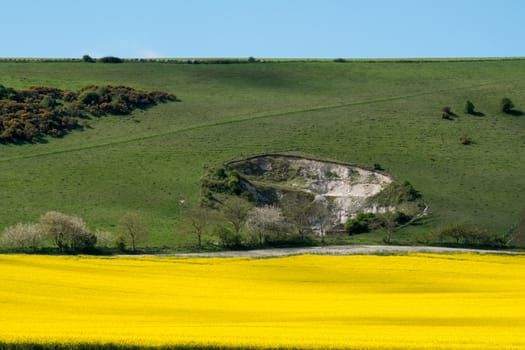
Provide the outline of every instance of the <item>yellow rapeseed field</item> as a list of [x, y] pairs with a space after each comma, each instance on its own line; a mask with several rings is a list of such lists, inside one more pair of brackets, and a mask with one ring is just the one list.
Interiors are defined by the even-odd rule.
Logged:
[[373, 349], [525, 349], [525, 256], [470, 255], [466, 254], [448, 255], [416, 254], [403, 256], [301, 256], [266, 259], [202, 259], [166, 257], [69, 257], [0, 255], [0, 342], [121, 343], [143, 345], [189, 344], [214, 344], [238, 346]]

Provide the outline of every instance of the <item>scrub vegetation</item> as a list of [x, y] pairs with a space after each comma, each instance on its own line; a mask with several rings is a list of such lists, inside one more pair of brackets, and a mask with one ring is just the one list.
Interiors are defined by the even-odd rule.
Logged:
[[42, 87], [31, 87], [26, 90], [17, 90], [0, 85], [0, 143], [10, 143], [31, 142], [42, 140], [44, 136], [58, 137], [63, 136], [71, 130], [80, 127], [80, 120], [93, 116], [100, 116], [108, 114], [119, 115], [127, 115], [137, 108], [145, 109], [161, 102], [176, 101], [175, 95], [157, 91], [151, 92], [142, 91], [123, 86], [88, 86], [76, 91], [64, 91], [56, 88]]

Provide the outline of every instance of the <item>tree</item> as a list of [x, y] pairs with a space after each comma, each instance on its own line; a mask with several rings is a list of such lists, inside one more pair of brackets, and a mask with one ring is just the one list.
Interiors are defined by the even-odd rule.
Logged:
[[128, 212], [119, 220], [118, 230], [122, 237], [128, 239], [131, 244], [132, 251], [135, 252], [137, 244], [142, 243], [146, 241], [149, 235], [149, 230], [141, 214], [136, 212]]
[[195, 235], [197, 239], [197, 244], [199, 251], [202, 247], [202, 236], [205, 231], [210, 223], [211, 214], [209, 209], [204, 207], [196, 207], [187, 211], [185, 218], [185, 221]]
[[90, 63], [94, 63], [96, 61], [93, 58], [88, 55], [83, 55], [82, 60], [84, 62]]
[[115, 244], [115, 237], [114, 237], [112, 232], [108, 231], [96, 230], [95, 235], [97, 239], [97, 246], [106, 248], [114, 244]]
[[332, 226], [332, 207], [329, 202], [323, 197], [315, 200], [314, 201], [311, 206], [311, 215], [310, 223], [312, 227], [316, 227], [318, 234], [321, 238], [323, 242], [326, 235], [326, 231]]
[[66, 215], [66, 214], [54, 211], [50, 211], [40, 217], [40, 226], [44, 237], [52, 240], [59, 250], [64, 251], [70, 249], [74, 251], [84, 251], [94, 248], [96, 241], [96, 236], [89, 231], [84, 221], [79, 217]]
[[500, 102], [500, 107], [501, 111], [508, 114], [508, 113], [512, 113], [511, 112], [514, 107], [514, 105], [510, 99], [505, 97]]
[[239, 234], [247, 218], [249, 212], [252, 206], [245, 200], [239, 197], [235, 196], [229, 198], [223, 202], [222, 211], [224, 217], [233, 227], [236, 234]]
[[387, 212], [379, 216], [380, 225], [385, 231], [385, 235], [383, 238], [383, 242], [387, 244], [391, 244], [393, 235], [398, 223], [398, 220], [403, 220], [400, 213]]
[[361, 212], [354, 217], [349, 219], [345, 222], [344, 227], [350, 234], [354, 234], [365, 233], [370, 231], [370, 226], [369, 228], [370, 223], [376, 219], [376, 215], [372, 213], [367, 213]]
[[301, 238], [304, 241], [306, 237], [311, 231], [313, 217], [315, 217], [313, 199], [310, 195], [297, 192], [290, 192], [284, 195], [280, 203], [284, 215], [288, 222], [292, 225], [296, 232]]
[[243, 240], [241, 234], [235, 232], [229, 227], [222, 225], [218, 225], [214, 227], [213, 233], [219, 240], [219, 242], [222, 247], [230, 248], [237, 247], [241, 246]]
[[247, 223], [248, 228], [257, 235], [259, 245], [263, 245], [267, 239], [276, 236], [277, 238], [284, 228], [284, 217], [280, 208], [273, 206], [265, 206], [263, 207], [254, 207], [248, 212]]
[[523, 210], [519, 218], [517, 223], [510, 232], [508, 242], [509, 243], [515, 246], [521, 247], [525, 246], [525, 210]]
[[2, 238], [2, 243], [10, 247], [25, 249], [28, 248], [33, 250], [37, 248], [43, 241], [43, 237], [40, 225], [36, 224], [27, 224], [19, 223], [15, 225], [7, 227], [4, 231]]

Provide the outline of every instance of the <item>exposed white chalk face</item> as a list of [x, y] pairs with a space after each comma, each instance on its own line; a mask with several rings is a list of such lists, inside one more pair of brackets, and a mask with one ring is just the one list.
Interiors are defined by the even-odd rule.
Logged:
[[[383, 207], [370, 203], [368, 199], [378, 194], [393, 182], [392, 178], [384, 173], [346, 164], [308, 159], [299, 157], [281, 156], [263, 156], [256, 158], [250, 159], [251, 171], [255, 170], [259, 179], [267, 179], [278, 182], [280, 187], [287, 186], [295, 191], [299, 190], [313, 194], [316, 201], [330, 209], [333, 224], [340, 224], [360, 212], [370, 212], [379, 213], [396, 209]], [[256, 189], [246, 184], [249, 191], [255, 193]]]

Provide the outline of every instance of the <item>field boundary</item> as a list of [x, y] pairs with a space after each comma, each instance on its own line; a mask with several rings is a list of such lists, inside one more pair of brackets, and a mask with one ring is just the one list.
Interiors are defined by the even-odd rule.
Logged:
[[382, 245], [338, 245], [334, 246], [323, 246], [288, 248], [274, 248], [239, 251], [228, 251], [193, 253], [159, 254], [123, 255], [115, 255], [119, 257], [133, 257], [156, 256], [194, 258], [274, 258], [301, 255], [318, 255], [339, 256], [362, 255], [399, 255], [417, 253], [448, 254], [470, 253], [475, 254], [514, 255], [520, 255], [525, 254], [525, 252], [505, 250], [492, 250], [461, 248], [440, 247], [430, 246], [404, 246]]

